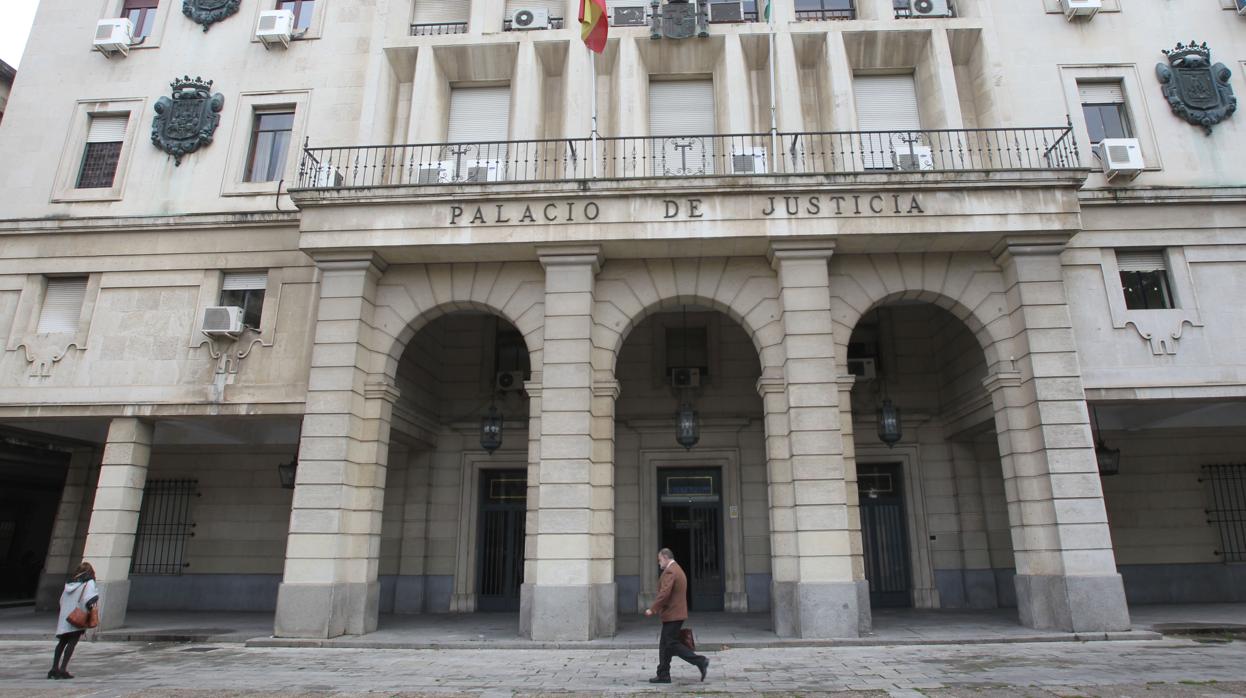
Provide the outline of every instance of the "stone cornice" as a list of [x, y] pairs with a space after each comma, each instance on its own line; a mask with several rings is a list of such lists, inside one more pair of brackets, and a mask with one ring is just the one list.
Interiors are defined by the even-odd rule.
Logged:
[[135, 232], [185, 232], [226, 227], [297, 227], [301, 218], [300, 211], [284, 212], [270, 212], [256, 213], [219, 213], [158, 216], [77, 217], [0, 220], [0, 235], [62, 234], [68, 232], [98, 233]]
[[1119, 205], [1156, 205], [1179, 204], [1232, 203], [1246, 203], [1246, 187], [1130, 187], [1124, 188], [1083, 190], [1078, 192], [1078, 197], [1082, 206], [1091, 207]]

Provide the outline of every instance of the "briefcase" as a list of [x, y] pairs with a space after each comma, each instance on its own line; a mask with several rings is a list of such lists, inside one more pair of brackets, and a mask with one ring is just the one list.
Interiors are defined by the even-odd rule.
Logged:
[[688, 628], [682, 628], [679, 633], [679, 642], [689, 648], [690, 650], [695, 651], [696, 647], [695, 638], [692, 629]]

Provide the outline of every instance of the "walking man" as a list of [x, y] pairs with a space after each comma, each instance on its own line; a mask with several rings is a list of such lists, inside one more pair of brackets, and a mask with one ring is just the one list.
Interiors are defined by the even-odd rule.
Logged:
[[658, 594], [652, 606], [644, 612], [647, 617], [657, 613], [662, 623], [659, 652], [659, 663], [656, 674], [649, 683], [671, 683], [670, 666], [672, 655], [677, 656], [700, 669], [701, 682], [705, 679], [709, 662], [707, 657], [699, 655], [679, 641], [680, 629], [688, 616], [687, 595], [687, 579], [684, 572], [676, 562], [670, 549], [664, 548], [658, 552], [658, 564], [662, 571]]

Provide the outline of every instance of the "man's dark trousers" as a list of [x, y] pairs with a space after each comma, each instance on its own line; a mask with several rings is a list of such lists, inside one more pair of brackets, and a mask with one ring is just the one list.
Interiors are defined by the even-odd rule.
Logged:
[[679, 634], [684, 621], [679, 620], [662, 623], [659, 654], [660, 660], [656, 673], [658, 677], [670, 678], [670, 665], [672, 656], [677, 656], [690, 664], [698, 666], [704, 658], [694, 652], [679, 641]]

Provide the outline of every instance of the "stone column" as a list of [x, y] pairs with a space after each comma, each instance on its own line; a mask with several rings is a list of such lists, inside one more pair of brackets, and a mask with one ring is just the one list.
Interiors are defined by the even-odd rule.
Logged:
[[540, 456], [535, 571], [535, 581], [531, 589], [530, 637], [540, 640], [587, 640], [612, 631], [615, 606], [613, 571], [613, 499], [611, 453], [605, 453], [594, 434], [594, 396], [591, 337], [593, 296], [600, 251], [594, 246], [543, 249], [539, 255], [546, 274], [545, 314], [541, 393]]
[[321, 261], [320, 299], [290, 525], [283, 582], [279, 589], [275, 625], [276, 636], [324, 638], [370, 632], [376, 629], [379, 598], [378, 567], [390, 417], [398, 392], [387, 375], [369, 372], [372, 367], [385, 365], [370, 349], [376, 285], [383, 270], [376, 259]]
[[964, 604], [970, 608], [998, 608], [998, 596], [991, 557], [982, 487], [974, 444], [966, 441], [949, 441], [948, 445], [950, 449], [956, 494], [955, 501], [959, 529], [962, 564], [962, 584]]
[[[768, 446], [775, 461], [770, 464], [773, 572], [772, 595], [774, 626], [778, 635], [808, 638], [857, 637], [868, 622], [868, 587], [853, 559], [860, 556], [860, 534], [853, 535], [851, 526], [831, 317], [828, 263], [832, 250], [829, 242], [805, 243], [795, 241], [772, 244], [771, 259], [778, 276], [783, 317], [785, 359], [781, 384], [763, 375], [762, 393], [767, 413]], [[778, 434], [786, 430], [786, 449], [768, 439], [771, 428]], [[786, 390], [776, 393], [776, 383]]]
[[82, 507], [85, 499], [89, 469], [96, 462], [97, 454], [93, 449], [76, 449], [71, 454], [65, 481], [52, 530], [44, 566], [39, 581], [36, 596], [36, 609], [41, 610], [57, 610], [61, 593], [66, 579], [80, 561], [74, 557], [74, 553]]
[[519, 632], [522, 637], [532, 637], [533, 599], [537, 576], [537, 547], [540, 506], [540, 466], [541, 462], [540, 447], [542, 391], [539, 372], [534, 371], [532, 379], [524, 383], [524, 388], [529, 398], [528, 453], [528, 481], [525, 518], [525, 547], [523, 581], [520, 591], [520, 615]]
[[996, 261], [1004, 275], [1014, 354], [1001, 357], [984, 383], [993, 400], [1017, 572], [1015, 583], [1021, 621], [1025, 626], [1074, 632], [1124, 630], [1131, 626], [1121, 578], [1117, 571], [1091, 434], [1059, 256], [1064, 242], [1006, 240], [995, 249]]
[[110, 424], [102, 458], [100, 473], [83, 556], [95, 567], [100, 593], [100, 629], [110, 629], [124, 626], [130, 586], [129, 573], [151, 451], [153, 426], [135, 418], [115, 418]]
[[421, 613], [426, 611], [426, 579], [427, 569], [425, 563], [428, 546], [428, 514], [431, 483], [431, 450], [424, 450], [408, 453], [406, 461], [406, 490], [404, 503], [398, 577], [395, 583], [394, 600], [394, 612], [404, 614]]

